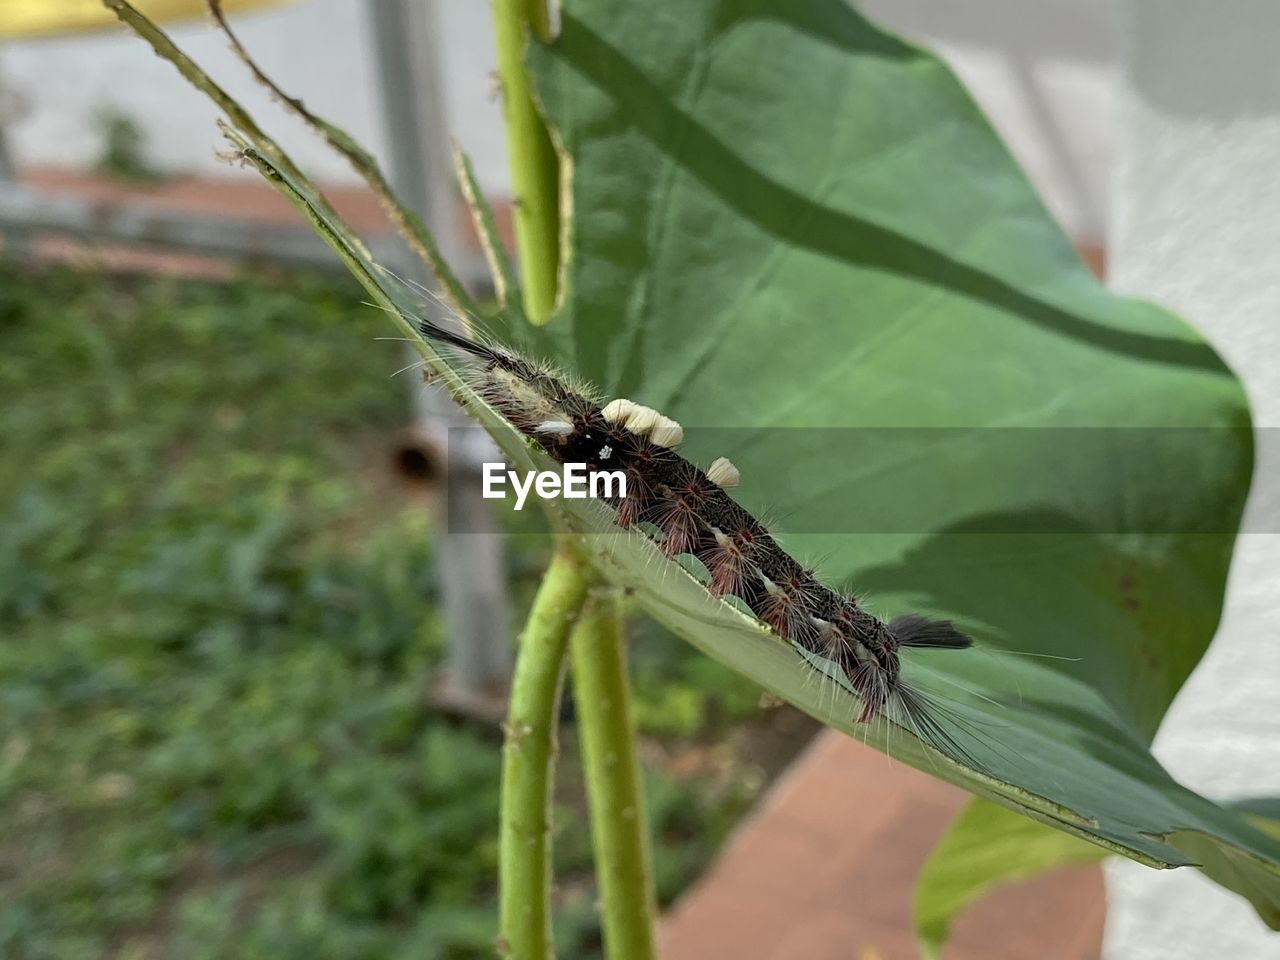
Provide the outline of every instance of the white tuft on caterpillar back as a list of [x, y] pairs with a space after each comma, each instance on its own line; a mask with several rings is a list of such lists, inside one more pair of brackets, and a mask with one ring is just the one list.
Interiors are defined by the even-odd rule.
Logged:
[[618, 398], [606, 405], [601, 412], [604, 419], [609, 422], [625, 428], [639, 436], [646, 437], [659, 446], [673, 448], [683, 441], [683, 429], [680, 424], [649, 407], [641, 405], [624, 398]]
[[707, 475], [714, 483], [722, 489], [730, 489], [739, 485], [741, 478], [739, 470], [728, 458], [720, 457], [713, 461], [708, 468]]

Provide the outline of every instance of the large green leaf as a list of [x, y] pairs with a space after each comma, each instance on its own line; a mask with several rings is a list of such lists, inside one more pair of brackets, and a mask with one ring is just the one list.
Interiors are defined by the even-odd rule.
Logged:
[[[1148, 734], [1212, 635], [1250, 463], [1246, 407], [1238, 383], [1193, 333], [1164, 311], [1111, 297], [1089, 277], [967, 98], [936, 60], [877, 31], [840, 4], [810, 0], [784, 5], [678, 0], [638, 5], [598, 0], [566, 3], [559, 42], [534, 52], [544, 98], [572, 162], [569, 294], [554, 342], [534, 341], [607, 389], [650, 402], [686, 421], [694, 458], [730, 453], [745, 470], [744, 502], [786, 510], [794, 551], [827, 553], [820, 571], [876, 590], [881, 610], [926, 606], [965, 619], [988, 647], [1080, 657], [1078, 663], [968, 654], [915, 658], [909, 679], [950, 703], [946, 720], [969, 762], [949, 760], [896, 724], [857, 725], [857, 704], [752, 618], [716, 598], [639, 534], [592, 533], [608, 526], [602, 508], [564, 500], [552, 519], [581, 538], [608, 575], [633, 587], [648, 611], [706, 651], [827, 721], [946, 779], [1069, 832], [1156, 866], [1196, 862], [1278, 922], [1280, 846], [1235, 815], [1176, 785], [1147, 752]], [[401, 311], [414, 307], [289, 160], [225, 93], [118, 0], [106, 0], [227, 112], [240, 131], [232, 141], [316, 226], [381, 305]], [[1110, 425], [1213, 427], [1169, 433], [1155, 465], [1122, 444], [1063, 446], [1052, 428]], [[530, 465], [538, 456], [423, 343], [423, 355], [515, 460]], [[1111, 533], [1152, 523], [1165, 534]], [[894, 427], [871, 434], [821, 428]], [[919, 435], [916, 426], [956, 428]]]
[[[936, 757], [898, 728], [870, 731], [871, 741], [982, 795], [1152, 865], [1196, 864], [1249, 899], [1272, 925], [1280, 922], [1280, 847], [1237, 816], [1176, 785], [1148, 753], [1149, 736], [1215, 631], [1233, 539], [1252, 467], [1247, 405], [1239, 383], [1195, 333], [1164, 309], [1111, 295], [1091, 277], [975, 106], [937, 58], [881, 32], [837, 0], [770, 3], [745, 0], [569, 0], [557, 42], [530, 50], [542, 99], [571, 166], [566, 300], [561, 317], [529, 342], [605, 389], [655, 406], [685, 423], [692, 457], [731, 456], [743, 471], [742, 502], [784, 516], [782, 542], [800, 555], [821, 556], [820, 573], [870, 591], [882, 613], [924, 607], [962, 619], [988, 648], [1070, 659], [941, 653], [914, 658], [911, 680], [953, 703], [950, 726], [976, 770]], [[837, 726], [862, 736], [847, 698], [807, 678], [794, 653], [710, 599], [682, 575], [611, 538], [599, 545], [650, 612], [699, 646]]]

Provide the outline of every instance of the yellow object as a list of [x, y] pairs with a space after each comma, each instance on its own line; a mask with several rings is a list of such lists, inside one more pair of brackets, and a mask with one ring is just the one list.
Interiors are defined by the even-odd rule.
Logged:
[[[0, 37], [40, 36], [98, 30], [114, 27], [119, 22], [114, 13], [104, 7], [101, 0], [0, 0]], [[135, 0], [134, 5], [151, 20], [162, 21], [198, 18], [207, 15], [208, 8], [205, 0]], [[226, 12], [236, 12], [279, 5], [289, 0], [222, 0]]]

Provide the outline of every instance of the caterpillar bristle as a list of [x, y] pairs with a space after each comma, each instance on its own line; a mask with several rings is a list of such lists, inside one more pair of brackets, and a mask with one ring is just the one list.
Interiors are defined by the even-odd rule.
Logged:
[[686, 553], [694, 553], [699, 541], [700, 523], [695, 509], [684, 497], [678, 497], [673, 499], [661, 499], [641, 518], [651, 522], [658, 527], [662, 535], [661, 547], [663, 553], [669, 558]]
[[544, 436], [567, 437], [571, 435], [574, 431], [574, 425], [568, 421], [560, 420], [548, 420], [541, 423], [534, 427], [534, 432]]
[[811, 615], [810, 622], [816, 630], [817, 653], [826, 659], [835, 662], [842, 667], [859, 665], [856, 658], [852, 658], [852, 663], [847, 663], [851, 649], [851, 640], [831, 621]]
[[899, 646], [919, 648], [962, 649], [972, 646], [973, 642], [972, 638], [955, 628], [950, 620], [933, 620], [918, 614], [906, 614], [894, 618], [889, 625], [889, 630]]
[[746, 599], [746, 586], [755, 572], [748, 554], [750, 544], [713, 527], [698, 553], [698, 557], [712, 574], [708, 586], [711, 592], [719, 596], [730, 594]]
[[813, 626], [810, 606], [804, 593], [792, 579], [776, 582], [767, 576], [762, 576], [762, 590], [754, 610], [758, 616], [782, 637], [807, 650], [813, 650], [817, 639], [817, 629]]
[[420, 318], [418, 324], [419, 333], [426, 339], [446, 343], [465, 352], [490, 362], [498, 362], [502, 355], [498, 352], [476, 341], [455, 333], [435, 324], [424, 318]]
[[656, 497], [646, 475], [631, 464], [623, 468], [626, 479], [626, 496], [615, 498], [616, 521], [621, 528], [628, 529], [652, 513], [656, 504]]
[[890, 698], [891, 692], [889, 685], [881, 672], [872, 668], [865, 662], [860, 662], [849, 677], [852, 684], [862, 698], [862, 709], [858, 719], [859, 724], [869, 722], [881, 714]]
[[923, 692], [904, 684], [899, 684], [893, 694], [893, 701], [901, 710], [908, 729], [929, 746], [953, 760], [975, 768], [980, 766], [974, 754], [962, 744], [952, 729], [959, 730], [964, 727]]

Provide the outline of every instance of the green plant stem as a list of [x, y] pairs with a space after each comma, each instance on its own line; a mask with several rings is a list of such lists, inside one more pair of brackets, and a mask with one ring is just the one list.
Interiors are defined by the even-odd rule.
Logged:
[[502, 777], [500, 848], [500, 929], [505, 952], [515, 960], [544, 960], [553, 956], [551, 932], [550, 806], [556, 745], [555, 734], [569, 633], [581, 611], [591, 579], [582, 557], [566, 542], [561, 542], [540, 586], [520, 642], [507, 716]]
[[[602, 592], [582, 603], [587, 581], [579, 558], [563, 543], [542, 585], [517, 662], [504, 763], [501, 901], [503, 938], [513, 958], [550, 957], [549, 794], [554, 753], [550, 745], [562, 673], [564, 630], [580, 606], [581, 613], [571, 639], [574, 679], [597, 870], [604, 909], [604, 930], [608, 956], [617, 960], [646, 960], [653, 957], [653, 898], [647, 822], [640, 783], [621, 626], [615, 598]], [[559, 269], [559, 161], [548, 130], [535, 104], [523, 54], [530, 35], [546, 43], [550, 38], [547, 0], [494, 0], [496, 41], [515, 201], [514, 218], [525, 314], [534, 325], [544, 325], [555, 310]]]
[[535, 326], [548, 322], [556, 304], [559, 254], [559, 161], [546, 125], [533, 99], [531, 82], [523, 59], [530, 34], [545, 42], [550, 40], [549, 15], [546, 0], [494, 0], [495, 31], [512, 178], [515, 195], [514, 219], [518, 258], [522, 269], [522, 288], [526, 315]]
[[570, 640], [576, 711], [589, 802], [596, 870], [602, 904], [606, 956], [613, 960], [647, 960], [655, 956], [653, 926], [655, 912], [648, 823], [641, 785], [622, 627], [615, 595], [598, 589], [588, 599]]

